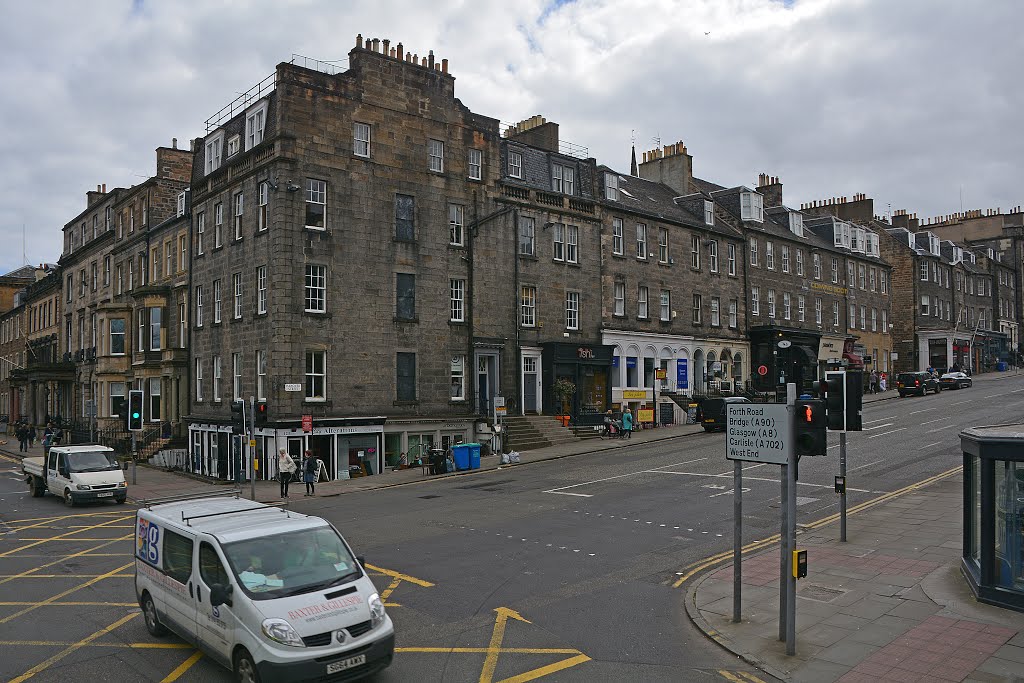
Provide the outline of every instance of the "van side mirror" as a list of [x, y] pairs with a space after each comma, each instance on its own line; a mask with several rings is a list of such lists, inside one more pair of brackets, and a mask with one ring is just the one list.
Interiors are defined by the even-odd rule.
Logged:
[[216, 607], [226, 603], [229, 607], [233, 605], [230, 597], [233, 592], [233, 586], [229, 585], [225, 586], [221, 584], [216, 584], [210, 587], [210, 600], [211, 606]]
[[365, 572], [365, 568], [366, 562], [365, 556], [356, 556], [356, 559], [360, 566]]

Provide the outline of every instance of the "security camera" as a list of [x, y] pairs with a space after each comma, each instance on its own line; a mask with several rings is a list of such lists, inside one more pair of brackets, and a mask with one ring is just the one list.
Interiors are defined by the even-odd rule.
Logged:
[[286, 190], [289, 192], [295, 192], [301, 190], [300, 186], [294, 183], [289, 179], [286, 183]]

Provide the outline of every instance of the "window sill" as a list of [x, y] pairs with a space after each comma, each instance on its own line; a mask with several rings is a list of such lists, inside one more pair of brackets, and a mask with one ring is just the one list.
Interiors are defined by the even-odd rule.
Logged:
[[254, 234], [253, 232], [254, 237], [256, 237], [269, 233], [269, 229], [265, 227], [261, 229], [258, 229]]
[[419, 400], [395, 400], [392, 405], [398, 407], [403, 406], [415, 406], [419, 405]]
[[323, 233], [327, 233], [326, 227], [311, 226], [305, 225], [304, 229], [309, 231]]
[[332, 314], [326, 311], [318, 311], [304, 310], [302, 314], [310, 317], [321, 318], [331, 318]]
[[221, 250], [223, 249], [223, 245], [218, 245], [220, 246], [216, 246], [211, 249], [212, 252], [216, 252]]
[[467, 246], [463, 243], [451, 243], [451, 242], [447, 245], [449, 250], [460, 251], [465, 251]]
[[241, 242], [244, 241], [244, 236], [242, 237], [237, 237], [232, 240], [231, 244], [236, 244]]
[[467, 326], [467, 322], [464, 320], [457, 321], [453, 320], [449, 320], [448, 323], [450, 327], [455, 327], [459, 328]]
[[394, 317], [393, 322], [397, 323], [401, 323], [418, 324], [419, 322], [418, 317], [412, 318], [402, 318]]
[[323, 398], [304, 398], [302, 402], [305, 405], [320, 405], [328, 407], [333, 407], [333, 402]]
[[518, 255], [520, 260], [539, 261], [539, 259], [536, 254], [528, 254], [520, 252]]
[[619, 253], [613, 252], [612, 255], [613, 258], [625, 259], [626, 258], [624, 254], [623, 253]]

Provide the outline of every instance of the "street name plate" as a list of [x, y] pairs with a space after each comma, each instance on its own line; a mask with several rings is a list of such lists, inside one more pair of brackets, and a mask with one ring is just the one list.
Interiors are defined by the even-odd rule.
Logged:
[[284, 386], [284, 392], [298, 392], [302, 391], [302, 384], [296, 383], [297, 384], [286, 383]]
[[727, 408], [727, 428], [726, 449], [727, 459], [778, 464], [783, 465], [788, 464], [791, 446], [790, 439], [790, 421], [787, 404], [730, 404]]

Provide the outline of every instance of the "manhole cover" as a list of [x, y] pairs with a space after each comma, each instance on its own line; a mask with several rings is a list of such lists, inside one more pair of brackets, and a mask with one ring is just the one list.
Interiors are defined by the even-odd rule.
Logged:
[[420, 496], [419, 498], [424, 499], [432, 499], [441, 497], [441, 496], [433, 494], [429, 494], [431, 495]]
[[798, 594], [798, 597], [804, 598], [820, 602], [830, 602], [841, 595], [846, 594], [844, 590], [830, 588], [810, 584], [804, 586]]

